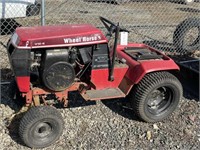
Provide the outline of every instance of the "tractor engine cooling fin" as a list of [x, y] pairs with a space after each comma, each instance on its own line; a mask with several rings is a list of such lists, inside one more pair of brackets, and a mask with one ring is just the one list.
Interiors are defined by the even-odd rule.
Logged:
[[69, 54], [68, 49], [55, 49], [51, 50], [46, 50], [44, 55], [43, 56], [43, 63], [41, 69], [41, 75], [43, 83], [48, 89], [55, 91], [61, 91], [66, 89], [71, 86], [71, 85], [74, 81], [75, 77], [75, 71], [72, 65], [72, 64], [69, 63]]

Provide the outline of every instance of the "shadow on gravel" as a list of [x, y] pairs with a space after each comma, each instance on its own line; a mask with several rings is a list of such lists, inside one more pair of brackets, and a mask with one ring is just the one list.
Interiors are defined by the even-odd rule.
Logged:
[[96, 105], [96, 101], [87, 101], [83, 99], [79, 93], [80, 92], [69, 92], [69, 99], [68, 108], [85, 107], [84, 106]]
[[8, 127], [7, 128], [9, 132], [9, 134], [13, 141], [17, 142], [16, 143], [21, 145], [27, 147], [19, 137], [18, 130], [21, 118], [22, 118], [25, 113], [25, 112], [17, 114], [12, 119]]
[[8, 91], [9, 85], [7, 84], [5, 85], [1, 85], [1, 97], [0, 104], [4, 104], [4, 105], [7, 109], [11, 109], [15, 112], [10, 116], [10, 115], [8, 116], [2, 120], [5, 124], [9, 132], [9, 134], [13, 141], [15, 141], [17, 143], [25, 146], [19, 137], [18, 131], [19, 123], [21, 119], [24, 114], [25, 113], [19, 113], [22, 107], [23, 106], [18, 103], [20, 102], [16, 102], [16, 99], [11, 99], [8, 93]]
[[15, 114], [16, 113], [22, 108], [22, 103], [20, 99], [20, 101], [16, 99], [11, 99], [9, 91], [10, 91], [9, 88], [9, 84], [4, 84], [6, 85], [1, 85], [1, 91], [0, 96], [1, 94], [0, 104], [4, 104], [5, 107], [9, 107], [10, 109], [14, 110]]
[[11, 69], [6, 68], [2, 68], [1, 70], [0, 68], [1, 77], [1, 81], [10, 81], [13, 76], [13, 74], [11, 70]]
[[128, 119], [137, 121], [141, 121], [134, 112], [131, 106], [130, 101], [126, 98], [122, 98], [120, 99], [106, 100], [102, 100], [102, 102], [103, 104], [114, 112]]

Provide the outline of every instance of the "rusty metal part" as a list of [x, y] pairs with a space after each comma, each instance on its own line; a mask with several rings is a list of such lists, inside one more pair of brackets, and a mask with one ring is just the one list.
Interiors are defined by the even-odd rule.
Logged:
[[84, 94], [88, 89], [89, 87], [86, 85], [82, 85], [84, 84], [80, 85], [78, 90], [80, 94]]
[[39, 106], [40, 104], [40, 100], [39, 95], [35, 95], [34, 94], [33, 99], [34, 106]]
[[132, 81], [125, 76], [119, 86], [119, 88], [125, 95], [129, 95], [128, 94], [132, 88], [134, 84]]
[[110, 99], [117, 98], [121, 98], [127, 96], [118, 88], [105, 88], [107, 89], [97, 90], [87, 90], [86, 93], [82, 94], [81, 94], [84, 99], [87, 100], [101, 100]]
[[26, 106], [28, 106], [32, 103], [33, 99], [33, 93], [31, 89], [30, 91], [26, 93], [22, 93], [22, 97], [25, 97], [26, 99]]
[[46, 89], [44, 89], [36, 87], [32, 88], [29, 92], [21, 94], [23, 95], [21, 96], [26, 98], [26, 106], [30, 106], [32, 104], [36, 106], [40, 105], [40, 95], [43, 101], [44, 105], [48, 105], [47, 104], [45, 99], [46, 95], [50, 94], [54, 94], [59, 102], [63, 102], [64, 107], [67, 107], [68, 103], [68, 92], [72, 91], [76, 91], [79, 90], [80, 85], [81, 86], [86, 88], [87, 86], [87, 84], [81, 82], [77, 82], [72, 85], [72, 86], [67, 89], [63, 91], [57, 92]]
[[68, 105], [68, 101], [69, 103], [68, 99], [63, 99], [64, 105], [63, 103], [63, 107], [67, 107]]
[[47, 96], [41, 96], [41, 97], [43, 101], [44, 105], [47, 105], [45, 98]]

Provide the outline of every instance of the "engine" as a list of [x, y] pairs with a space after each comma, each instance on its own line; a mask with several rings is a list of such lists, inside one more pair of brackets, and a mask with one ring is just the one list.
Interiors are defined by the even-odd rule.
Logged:
[[[91, 51], [92, 47], [82, 47], [78, 48], [76, 47], [72, 47], [74, 48], [56, 49], [51, 49], [36, 51], [31, 52], [31, 57], [32, 61], [31, 66], [31, 71], [34, 72], [38, 72], [38, 75], [39, 79], [44, 86], [49, 89], [53, 91], [61, 91], [66, 89], [72, 85], [73, 84], [77, 74], [81, 74], [84, 65], [89, 63], [91, 60], [90, 56], [88, 55], [88, 51], [92, 52]], [[81, 67], [77, 66], [81, 64]]]
[[42, 79], [44, 85], [48, 88], [54, 91], [61, 91], [69, 87], [74, 81], [75, 76], [75, 72], [73, 67], [72, 64], [69, 63], [69, 54], [67, 50], [65, 49], [55, 49], [53, 50], [46, 50], [44, 56], [43, 54], [42, 63], [43, 61], [40, 72], [41, 71], [40, 75]]

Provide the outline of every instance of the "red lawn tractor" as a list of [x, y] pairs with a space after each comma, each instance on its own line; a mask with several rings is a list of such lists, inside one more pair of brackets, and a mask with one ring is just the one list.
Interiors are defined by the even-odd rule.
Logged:
[[[100, 16], [101, 21], [107, 29], [107, 34], [105, 35], [97, 28], [88, 24], [81, 24], [53, 26], [29, 27], [18, 27], [8, 43], [7, 49], [11, 66], [15, 76], [15, 80], [17, 87], [17, 97], [22, 97], [18, 101], [24, 99], [27, 106], [32, 106], [25, 114], [20, 122], [19, 129], [19, 134], [23, 142], [28, 146], [34, 148], [39, 148], [46, 147], [55, 142], [62, 133], [64, 123], [61, 115], [58, 110], [54, 107], [56, 103], [60, 103], [64, 107], [68, 107], [68, 93], [72, 91], [78, 91], [83, 98], [90, 101], [128, 97], [132, 103], [132, 106], [135, 112], [143, 121], [150, 122], [155, 122], [160, 121], [168, 117], [176, 108], [182, 95], [182, 87], [175, 75], [179, 68], [173, 60], [156, 50], [143, 44], [132, 43], [125, 45], [118, 45], [119, 32], [129, 32], [116, 24]], [[114, 40], [113, 44], [108, 45], [112, 35]]]

